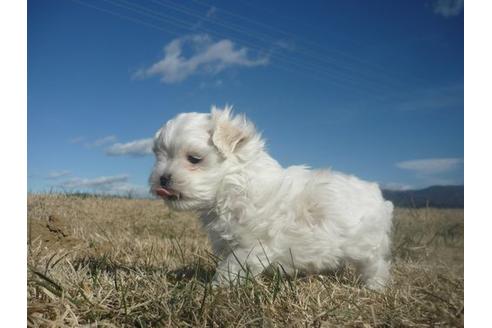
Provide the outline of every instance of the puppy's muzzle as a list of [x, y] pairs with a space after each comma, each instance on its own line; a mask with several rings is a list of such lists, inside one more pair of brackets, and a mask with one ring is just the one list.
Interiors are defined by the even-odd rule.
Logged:
[[155, 193], [164, 199], [173, 200], [179, 200], [180, 198], [180, 194], [170, 187], [171, 183], [171, 175], [169, 174], [163, 174], [159, 179], [160, 187], [156, 189], [155, 188]]
[[164, 188], [168, 188], [170, 186], [171, 180], [171, 175], [169, 174], [165, 174], [160, 177], [160, 186]]

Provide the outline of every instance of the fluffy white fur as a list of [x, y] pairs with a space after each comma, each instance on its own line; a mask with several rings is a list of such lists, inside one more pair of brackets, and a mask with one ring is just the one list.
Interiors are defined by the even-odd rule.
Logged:
[[[388, 280], [390, 264], [388, 260], [393, 204], [384, 200], [377, 184], [364, 181], [352, 176], [330, 170], [310, 170], [304, 166], [292, 166], [284, 169], [265, 151], [264, 142], [252, 123], [243, 116], [233, 116], [229, 106], [222, 110], [213, 107], [211, 113], [184, 113], [167, 122], [155, 135], [154, 148], [156, 162], [150, 178], [151, 190], [154, 194], [160, 195], [171, 208], [178, 210], [194, 210], [200, 213], [205, 228], [208, 232], [215, 254], [223, 259], [218, 266], [214, 281], [218, 284], [244, 277], [245, 271], [256, 276], [272, 264], [280, 264], [287, 274], [292, 274], [297, 270], [308, 273], [321, 273], [333, 270], [347, 262], [353, 263], [367, 286], [376, 290], [384, 287]], [[168, 182], [162, 186], [161, 176], [168, 176]], [[192, 159], [199, 159], [199, 163], [190, 163]]]

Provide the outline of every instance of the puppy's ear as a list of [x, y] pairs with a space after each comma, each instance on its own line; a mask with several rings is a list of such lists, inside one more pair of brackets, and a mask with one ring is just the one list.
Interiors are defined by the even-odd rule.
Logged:
[[152, 146], [152, 150], [155, 154], [158, 150], [159, 146], [160, 142], [159, 142], [162, 136], [161, 137], [162, 132], [164, 129], [164, 127], [161, 127], [155, 134], [153, 139]]
[[231, 112], [232, 108], [231, 106], [227, 106], [222, 110], [212, 105], [211, 114], [211, 118], [213, 126], [211, 133], [212, 135], [212, 142], [225, 157], [227, 157], [237, 152], [242, 145], [255, 135], [255, 129], [252, 123], [247, 120], [244, 116], [233, 116]]
[[154, 136], [153, 140], [156, 141], [159, 139], [163, 129], [165, 128], [163, 127], [161, 127], [154, 135]]

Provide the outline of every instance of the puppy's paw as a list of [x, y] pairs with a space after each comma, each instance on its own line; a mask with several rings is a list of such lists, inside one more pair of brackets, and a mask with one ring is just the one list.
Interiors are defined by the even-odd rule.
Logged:
[[370, 279], [366, 281], [365, 282], [365, 286], [369, 289], [373, 290], [374, 291], [381, 292], [385, 290], [386, 286], [386, 281], [381, 279], [373, 278], [375, 279]]
[[224, 274], [217, 271], [214, 276], [211, 283], [213, 289], [221, 288], [222, 287], [226, 287], [230, 285], [231, 281], [231, 280], [227, 278]]

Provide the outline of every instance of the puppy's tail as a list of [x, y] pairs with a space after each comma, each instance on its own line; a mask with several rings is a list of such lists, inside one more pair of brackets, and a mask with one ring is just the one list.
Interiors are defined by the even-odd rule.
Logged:
[[384, 205], [387, 213], [390, 217], [392, 215], [394, 208], [394, 206], [392, 202], [387, 200], [385, 202], [384, 200]]
[[386, 233], [390, 233], [391, 230], [393, 225], [393, 214], [394, 206], [392, 202], [388, 200], [384, 201], [382, 212], [383, 210], [383, 218], [382, 222], [385, 227], [384, 230]]

